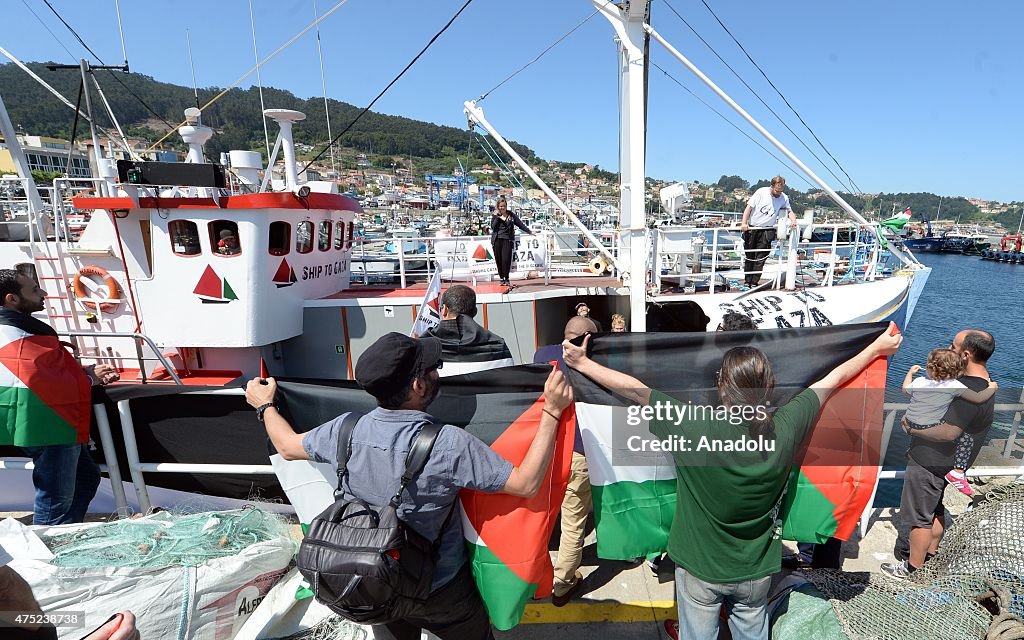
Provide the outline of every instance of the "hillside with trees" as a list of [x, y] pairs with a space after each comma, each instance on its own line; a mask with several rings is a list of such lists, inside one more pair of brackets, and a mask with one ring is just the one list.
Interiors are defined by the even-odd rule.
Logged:
[[[401, 157], [440, 161], [438, 171], [452, 172], [456, 154], [465, 162], [470, 140], [467, 130], [368, 111], [337, 143], [349, 153], [366, 153], [376, 166], [390, 168]], [[127, 135], [155, 142], [182, 120], [184, 108], [197, 106], [192, 88], [161, 82], [143, 74], [95, 71], [96, 77]], [[0, 65], [0, 80], [6, 105], [15, 126], [27, 134], [71, 138], [74, 112], [13, 64]], [[203, 112], [203, 124], [213, 127], [217, 133], [205, 147], [213, 158], [230, 149], [249, 149], [266, 153], [259, 90], [255, 87], [248, 89], [232, 89]], [[264, 102], [268, 107], [292, 109], [306, 113], [306, 120], [294, 129], [295, 143], [309, 145], [318, 151], [328, 143], [327, 121], [322, 97], [300, 98], [285, 90], [264, 86]], [[78, 94], [80, 76], [77, 70], [49, 71], [44, 63], [28, 63], [28, 67], [73, 102]], [[355, 118], [363, 108], [329, 98], [328, 105], [333, 133], [337, 134]], [[112, 126], [94, 92], [93, 105], [99, 124], [108, 127]], [[198, 89], [200, 106], [222, 91], [219, 86]], [[524, 145], [512, 142], [512, 146], [529, 162], [539, 161], [533, 151]], [[176, 134], [164, 142], [166, 146], [183, 149], [180, 139]], [[481, 164], [484, 160], [477, 146], [471, 157]], [[77, 135], [79, 139], [89, 134], [80, 121]], [[417, 163], [417, 169], [435, 170], [427, 163]]]

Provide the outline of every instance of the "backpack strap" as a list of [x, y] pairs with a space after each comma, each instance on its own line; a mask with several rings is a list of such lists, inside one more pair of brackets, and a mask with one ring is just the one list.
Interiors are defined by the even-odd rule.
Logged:
[[[399, 489], [391, 501], [392, 506], [397, 508], [401, 501], [401, 496], [409, 482], [423, 470], [439, 434], [444, 425], [439, 423], [429, 423], [421, 428], [414, 440], [406, 460], [406, 465]], [[458, 496], [450, 507], [437, 536], [431, 543], [436, 553], [444, 534], [450, 523], [454, 512], [458, 507]]]
[[362, 415], [356, 412], [349, 412], [343, 420], [339, 431], [337, 443], [337, 467], [338, 483], [334, 493], [336, 499], [341, 496], [343, 479], [348, 475], [347, 466], [351, 453], [351, 442], [355, 426], [357, 422]]
[[400, 504], [402, 494], [410, 481], [423, 470], [438, 436], [444, 425], [437, 423], [430, 423], [423, 426], [415, 437], [406, 459], [405, 469], [401, 478], [400, 487], [391, 500], [392, 506], [396, 507]]

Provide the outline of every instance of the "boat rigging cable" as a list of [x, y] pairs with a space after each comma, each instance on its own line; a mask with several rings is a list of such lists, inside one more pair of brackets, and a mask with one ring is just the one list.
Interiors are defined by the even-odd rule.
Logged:
[[656, 63], [652, 62], [651, 65], [660, 71], [669, 79], [714, 113], [748, 139], [763, 150], [806, 184], [810, 187], [816, 186], [808, 180], [797, 170], [753, 137], [732, 121], [723, 113], [704, 100], [693, 91], [665, 69]]
[[596, 10], [588, 16], [542, 51], [532, 60], [502, 80], [496, 85], [482, 94], [475, 102], [478, 104], [488, 97], [493, 92], [523, 71], [538, 61], [545, 55], [580, 28], [596, 15], [600, 12]]
[[[475, 126], [473, 131], [477, 136], [477, 141], [483, 151], [490, 161], [495, 163], [502, 171], [505, 176], [506, 181], [512, 186], [513, 190], [518, 187], [522, 191], [524, 199], [528, 198], [528, 194], [526, 188], [498, 153], [487, 139], [476, 131]], [[486, 143], [486, 148], [483, 144]]]
[[341, 137], [351, 129], [370, 109], [419, 59], [448, 29], [474, 0], [467, 0], [460, 8], [448, 21], [429, 41], [420, 51], [402, 70], [398, 75], [387, 84], [384, 88], [338, 135], [331, 139], [328, 145], [309, 161], [305, 165], [299, 172], [300, 174], [304, 172], [315, 162], [324, 155], [326, 151], [339, 141]]
[[[323, 61], [321, 39], [319, 26], [317, 26], [316, 33], [316, 38], [324, 103], [327, 131], [329, 140], [333, 138], [332, 134], [328, 100], [326, 92], [326, 84]], [[334, 151], [334, 145], [329, 145], [332, 171], [337, 172], [337, 168]], [[318, 5], [317, 0], [314, 0], [313, 4], [314, 12], [314, 19], [318, 18]]]
[[[217, 94], [199, 109], [204, 110], [216, 102], [239, 84], [259, 68], [281, 53], [306, 33], [350, 1], [348, 0], [340, 0], [337, 4], [312, 23], [307, 26], [259, 63]], [[188, 121], [184, 120], [175, 126], [171, 127], [167, 133], [145, 150], [150, 152], [173, 134], [181, 127], [186, 125]]]
[[744, 53], [748, 59], [757, 69], [808, 131], [849, 180], [852, 185], [857, 189], [856, 193], [862, 193], [859, 187], [845, 169], [833, 155], [773, 82], [768, 77], [761, 67], [754, 60], [739, 41], [735, 37], [705, 0], [701, 0], [703, 4], [723, 29]]
[[[829, 172], [832, 177], [851, 193], [854, 192], [854, 187], [847, 184], [829, 167], [827, 163], [820, 158], [809, 146], [783, 119], [757, 92], [715, 49], [707, 40], [702, 37], [690, 23], [686, 21], [678, 11], [666, 0], [664, 0], [665, 6], [692, 32], [729, 70], [751, 93], [782, 125], [786, 130], [790, 132], [811, 155]], [[753, 62], [748, 53], [748, 57], [755, 66], [758, 66]], [[846, 173], [841, 166], [838, 167]], [[835, 162], [835, 158], [829, 155]], [[785, 104], [789, 105], [788, 100]], [[835, 164], [839, 165], [838, 160]], [[789, 108], [793, 109], [791, 104]], [[801, 117], [801, 122], [804, 122]], [[806, 123], [803, 124], [806, 128]], [[814, 137], [817, 141], [817, 136]], [[819, 139], [819, 144], [821, 144]], [[852, 178], [850, 182], [852, 183]], [[762, 75], [764, 74], [763, 70]]]
[[[168, 122], [115, 74], [111, 70], [107, 69], [107, 73], [130, 95], [135, 99], [152, 115], [158, 119], [165, 125], [170, 128], [172, 125]], [[89, 47], [81, 37], [75, 30], [57, 11], [48, 0], [42, 0], [51, 11], [72, 34], [85, 49], [102, 65], [106, 65], [105, 61]], [[125, 53], [124, 73], [128, 73], [128, 65]], [[120, 27], [120, 14], [118, 9], [119, 29]], [[124, 53], [123, 40], [123, 34], [122, 37], [122, 48]]]
[[53, 38], [61, 48], [65, 50], [73, 62], [77, 59], [75, 56], [64, 44], [34, 10], [28, 3], [27, 0], [21, 0], [22, 3], [44, 28]]
[[[34, 72], [21, 61], [0, 45], [0, 53], [6, 57], [20, 69], [28, 75], [66, 106], [76, 112], [77, 116], [88, 122], [94, 122], [79, 108], [72, 104], [69, 100], [53, 87]], [[119, 139], [102, 126], [94, 123], [97, 129], [107, 137], [115, 142], [130, 153], [130, 150], [125, 146], [123, 141]]]

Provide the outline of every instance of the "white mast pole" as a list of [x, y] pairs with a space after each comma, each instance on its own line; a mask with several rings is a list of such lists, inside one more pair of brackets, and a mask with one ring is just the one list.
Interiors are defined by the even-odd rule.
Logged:
[[620, 71], [622, 82], [620, 117], [620, 168], [621, 174], [620, 207], [621, 241], [619, 267], [625, 283], [630, 288], [630, 330], [636, 332], [646, 332], [646, 276], [649, 250], [649, 239], [646, 227], [645, 196], [645, 146], [644, 29], [649, 4], [648, 0], [637, 0], [624, 4], [624, 9], [605, 0], [591, 0], [595, 6], [613, 26], [620, 44]]
[[[259, 59], [255, 30], [252, 0], [248, 0], [249, 12], [254, 54], [261, 106], [261, 112], [265, 112], [266, 108], [264, 102], [263, 91], [260, 68], [262, 66]], [[269, 132], [265, 116], [263, 119], [263, 126], [265, 134], [265, 142], [269, 160], [271, 150], [269, 139]], [[268, 166], [268, 171], [273, 169]]]
[[121, 15], [120, 13], [119, 0], [114, 1], [117, 19], [124, 63], [125, 71], [128, 72], [128, 62], [124, 37]]
[[[323, 61], [321, 41], [319, 26], [317, 24], [316, 34], [316, 38], [320, 68], [320, 72], [321, 78], [328, 138], [330, 142], [329, 150], [331, 162], [332, 171], [337, 172], [334, 150], [333, 140], [326, 88], [326, 84]], [[317, 0], [314, 0], [314, 19], [317, 20], [318, 16], [318, 9]]]

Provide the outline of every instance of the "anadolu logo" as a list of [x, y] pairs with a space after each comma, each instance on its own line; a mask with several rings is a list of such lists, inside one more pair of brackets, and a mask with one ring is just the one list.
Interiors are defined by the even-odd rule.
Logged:
[[277, 288], [281, 288], [290, 286], [297, 282], [297, 278], [294, 269], [288, 264], [286, 259], [282, 259], [281, 263], [274, 275], [272, 281]]

